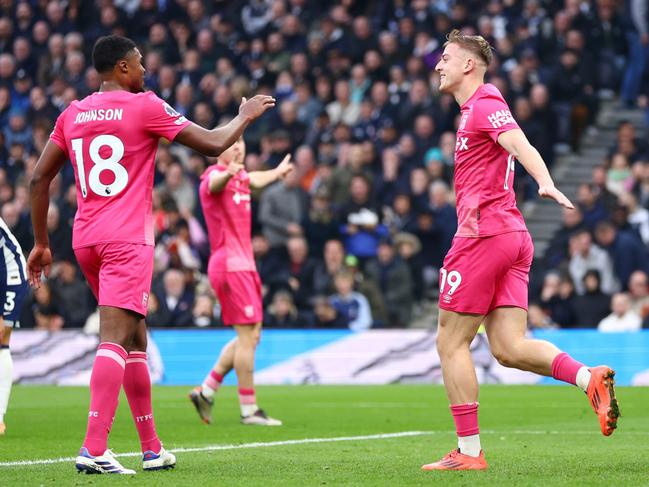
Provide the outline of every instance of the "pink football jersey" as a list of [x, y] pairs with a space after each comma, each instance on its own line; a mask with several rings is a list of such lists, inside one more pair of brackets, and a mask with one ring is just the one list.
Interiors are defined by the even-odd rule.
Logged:
[[209, 176], [214, 171], [226, 171], [226, 166], [216, 164], [208, 167], [201, 177], [199, 195], [208, 230], [213, 262], [216, 270], [223, 272], [248, 271], [256, 271], [256, 266], [252, 250], [251, 237], [251, 202], [250, 181], [248, 173], [243, 169], [230, 179], [223, 190], [217, 193], [209, 193]]
[[80, 101], [74, 101], [58, 118], [50, 139], [66, 153], [74, 168], [76, 182], [78, 209], [74, 219], [73, 247], [78, 248], [107, 242], [124, 242], [154, 245], [152, 214], [152, 194], [155, 158], [159, 138], [163, 137], [172, 141], [180, 131], [191, 123], [152, 92], [134, 93], [120, 90], [94, 93]]
[[493, 84], [483, 84], [461, 107], [461, 118], [457, 133], [455, 153], [455, 174], [454, 179], [457, 203], [458, 227], [456, 235], [462, 237], [486, 237], [514, 231], [525, 231], [526, 227], [522, 216], [516, 205], [513, 187], [515, 162], [514, 157], [498, 144], [497, 140], [500, 133], [519, 128], [499, 90]]

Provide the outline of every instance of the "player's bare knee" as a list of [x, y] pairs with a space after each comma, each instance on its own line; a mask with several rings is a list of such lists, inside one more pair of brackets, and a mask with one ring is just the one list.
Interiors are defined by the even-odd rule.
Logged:
[[514, 348], [508, 347], [501, 348], [492, 348], [492, 353], [500, 365], [510, 368], [516, 368], [519, 362], [517, 353]]

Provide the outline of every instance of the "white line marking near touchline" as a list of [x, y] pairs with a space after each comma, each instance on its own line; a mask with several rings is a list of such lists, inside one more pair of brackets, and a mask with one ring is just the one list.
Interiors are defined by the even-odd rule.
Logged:
[[[324, 438], [310, 438], [269, 442], [259, 442], [239, 444], [221, 445], [212, 445], [203, 447], [185, 448], [173, 448], [169, 449], [175, 454], [182, 453], [201, 452], [269, 447], [317, 443], [378, 440], [386, 439], [436, 434], [434, 431], [404, 431], [402, 432], [368, 435]], [[61, 457], [52, 459], [30, 460], [0, 462], [0, 467], [24, 466], [52, 464], [70, 462], [74, 461], [76, 457]], [[142, 455], [140, 452], [130, 452], [128, 453], [116, 454], [117, 457], [138, 457]]]
[[[379, 434], [323, 438], [309, 438], [268, 442], [258, 442], [238, 444], [212, 445], [201, 447], [181, 448], [169, 448], [174, 454], [183, 453], [202, 452], [285, 446], [315, 443], [327, 443], [357, 441], [367, 441], [429, 435], [445, 435], [454, 436], [455, 432], [451, 430], [443, 431], [407, 431]], [[591, 436], [598, 437], [602, 435], [594, 428], [590, 431], [525, 430], [481, 430], [482, 435], [498, 435], [502, 437], [521, 435], [542, 435]], [[0, 462], [0, 467], [28, 466], [54, 464], [74, 461], [76, 457], [60, 457], [51, 459], [29, 460], [23, 460]], [[620, 433], [625, 436], [649, 436], [646, 432], [636, 431], [629, 431]], [[141, 457], [141, 452], [129, 452], [115, 455], [118, 457]]]

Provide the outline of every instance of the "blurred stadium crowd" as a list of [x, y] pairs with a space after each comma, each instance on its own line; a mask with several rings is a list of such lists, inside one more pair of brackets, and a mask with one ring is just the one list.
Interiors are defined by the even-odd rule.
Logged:
[[[645, 2], [590, 1], [498, 0], [483, 1], [389, 0], [317, 0], [113, 0], [24, 1], [0, 0], [0, 214], [28, 253], [32, 245], [27, 182], [58, 114], [73, 100], [83, 97], [99, 88], [99, 79], [90, 62], [90, 51], [97, 37], [115, 32], [135, 39], [144, 57], [147, 87], [196, 123], [210, 128], [236, 115], [241, 97], [260, 92], [276, 96], [279, 105], [246, 131], [248, 170], [273, 167], [289, 152], [298, 166], [293, 175], [256, 196], [253, 207], [253, 247], [264, 286], [267, 327], [349, 327], [355, 330], [409, 325], [425, 303], [436, 296], [437, 273], [456, 228], [452, 183], [457, 107], [454, 99], [439, 93], [435, 67], [447, 32], [456, 27], [485, 36], [497, 49], [488, 77], [505, 95], [519, 124], [550, 166], [557, 152], [578, 151], [580, 136], [592, 126], [600, 103], [621, 90], [623, 104], [646, 103], [643, 73], [649, 42]], [[649, 314], [647, 245], [649, 241], [649, 146], [631, 124], [623, 124], [610, 156], [579, 191], [580, 212], [568, 213], [544, 260], [543, 270], [558, 269], [546, 275], [529, 317], [533, 326], [596, 326], [609, 312], [610, 294], [629, 289], [631, 294], [614, 295], [613, 308], [630, 308], [643, 323]], [[204, 276], [209, 250], [197, 192], [199, 176], [212, 161], [179, 146], [162, 144], [158, 152], [154, 201], [156, 242], [154, 283], [148, 318], [150, 326], [218, 325], [218, 306]], [[80, 276], [71, 248], [71, 228], [76, 206], [73, 169], [68, 164], [52, 188], [48, 226], [56, 264], [49, 281], [29, 300], [22, 326], [51, 329], [83, 326], [97, 306]], [[535, 197], [535, 185], [519, 166], [515, 190], [521, 205]]]

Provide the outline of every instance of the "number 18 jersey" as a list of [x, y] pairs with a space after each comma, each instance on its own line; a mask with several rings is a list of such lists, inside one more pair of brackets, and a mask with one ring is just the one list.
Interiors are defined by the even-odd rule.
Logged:
[[73, 249], [104, 243], [117, 242], [153, 245], [152, 197], [155, 157], [159, 138], [163, 137], [172, 141], [182, 129], [192, 124], [152, 92], [132, 93], [121, 90], [94, 93], [80, 101], [75, 101], [58, 117], [50, 140], [62, 149], [71, 161], [75, 174], [78, 207], [74, 222], [73, 235]]

